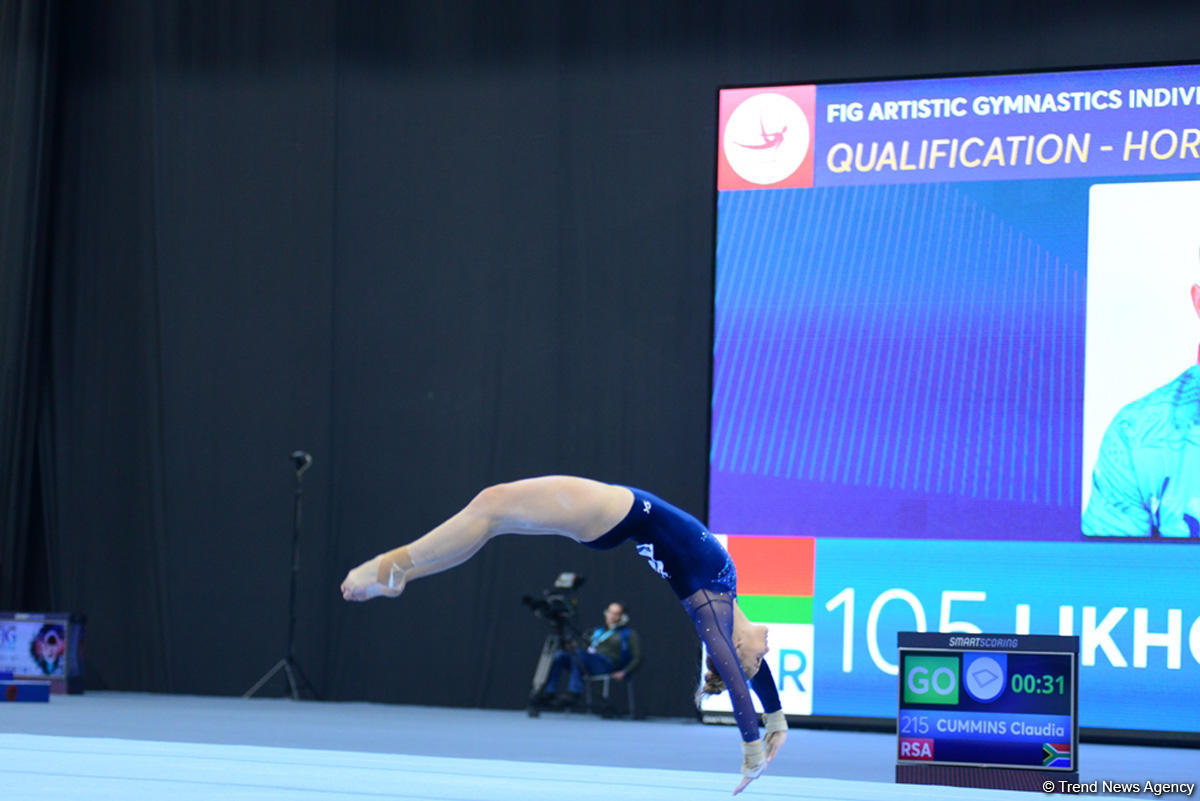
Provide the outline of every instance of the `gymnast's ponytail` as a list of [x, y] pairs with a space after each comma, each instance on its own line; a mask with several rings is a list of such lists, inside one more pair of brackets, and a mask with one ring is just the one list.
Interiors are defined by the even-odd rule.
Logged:
[[704, 676], [704, 684], [696, 693], [696, 703], [698, 707], [701, 700], [705, 697], [711, 695], [717, 695], [726, 691], [726, 687], [724, 681], [717, 672], [716, 667], [712, 660], [711, 656], [706, 657], [706, 666], [707, 670]]

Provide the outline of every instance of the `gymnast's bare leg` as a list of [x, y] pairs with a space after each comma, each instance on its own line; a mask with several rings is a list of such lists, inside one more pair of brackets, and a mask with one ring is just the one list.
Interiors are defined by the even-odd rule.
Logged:
[[448, 570], [471, 558], [493, 537], [501, 534], [560, 535], [582, 543], [595, 540], [617, 525], [627, 514], [633, 502], [633, 494], [629, 489], [584, 478], [567, 476], [548, 476], [515, 481], [486, 488], [458, 513], [411, 543], [378, 555], [349, 571], [341, 586], [344, 600], [363, 601], [378, 597], [397, 597], [410, 580]]

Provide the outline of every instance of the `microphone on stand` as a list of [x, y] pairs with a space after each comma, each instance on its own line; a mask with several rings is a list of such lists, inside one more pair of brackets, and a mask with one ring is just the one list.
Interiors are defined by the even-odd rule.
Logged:
[[302, 450], [292, 452], [291, 457], [298, 477], [304, 473], [312, 464], [312, 456], [308, 453]]
[[292, 565], [288, 607], [289, 619], [285, 655], [241, 697], [248, 698], [254, 695], [271, 679], [281, 671], [285, 674], [291, 697], [296, 700], [301, 699], [300, 686], [306, 686], [313, 697], [319, 699], [319, 695], [296, 661], [294, 655], [294, 638], [297, 616], [296, 607], [297, 581], [300, 567], [299, 552], [302, 500], [303, 494], [301, 476], [311, 466], [313, 458], [307, 451], [297, 450], [290, 455], [295, 471], [295, 485], [293, 509]]

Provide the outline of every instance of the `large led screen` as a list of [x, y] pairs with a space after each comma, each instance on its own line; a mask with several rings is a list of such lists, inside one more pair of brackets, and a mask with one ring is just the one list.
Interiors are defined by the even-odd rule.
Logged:
[[740, 603], [751, 618], [772, 624], [770, 660], [789, 713], [860, 717], [895, 716], [898, 630], [1080, 636], [1079, 725], [1106, 729], [1200, 732], [1200, 176], [1200, 66], [1181, 66], [722, 90], [718, 110], [715, 307], [709, 525], [725, 538], [738, 564]]

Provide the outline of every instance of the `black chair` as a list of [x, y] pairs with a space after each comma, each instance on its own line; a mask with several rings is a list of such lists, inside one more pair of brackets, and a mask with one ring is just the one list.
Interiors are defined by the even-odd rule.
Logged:
[[[610, 696], [612, 681], [618, 681], [609, 674], [584, 675], [585, 705], [590, 712], [597, 712], [605, 717], [615, 717], [616, 713], [614, 705]], [[628, 718], [637, 719], [634, 689], [632, 676], [627, 675], [621, 682], [626, 686], [627, 708]], [[602, 684], [600, 708], [593, 705], [592, 686], [596, 682]]]

